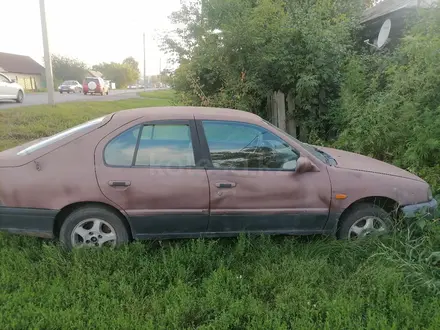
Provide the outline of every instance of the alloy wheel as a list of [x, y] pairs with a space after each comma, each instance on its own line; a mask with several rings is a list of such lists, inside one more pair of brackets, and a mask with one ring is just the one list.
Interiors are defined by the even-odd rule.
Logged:
[[106, 221], [101, 219], [93, 218], [91, 219], [86, 219], [77, 224], [73, 230], [71, 236], [71, 243], [73, 247], [89, 247], [116, 246], [117, 237], [115, 229]]
[[383, 220], [376, 216], [365, 216], [356, 221], [350, 228], [348, 234], [348, 239], [359, 238], [363, 238], [368, 236], [381, 235], [387, 233], [388, 229], [386, 224]]

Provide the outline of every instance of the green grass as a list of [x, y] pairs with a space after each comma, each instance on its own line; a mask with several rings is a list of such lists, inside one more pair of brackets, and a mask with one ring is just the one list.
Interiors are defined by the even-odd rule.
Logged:
[[42, 105], [0, 110], [0, 151], [32, 140], [54, 134], [68, 128], [99, 116], [120, 110], [145, 107], [166, 106], [171, 104], [169, 99], [163, 98], [145, 99], [139, 98], [114, 101], [60, 103], [53, 107], [46, 105]]
[[164, 243], [135, 243], [117, 250], [64, 252], [55, 245], [31, 238], [3, 235], [0, 240], [0, 321], [3, 329], [80, 329], [90, 327], [97, 329], [346, 329], [438, 329], [440, 325], [440, 298], [423, 286], [412, 286], [400, 265], [377, 253], [383, 251], [378, 242], [347, 243], [320, 238], [304, 239], [267, 237], [212, 240], [186, 240]]
[[[323, 238], [262, 237], [210, 240], [192, 240], [134, 243], [117, 250], [104, 249], [99, 251], [84, 250], [66, 253], [55, 242], [0, 233], [0, 329], [295, 329], [440, 329], [440, 232], [434, 224], [420, 232], [403, 233], [385, 240], [371, 240], [352, 243]], [[172, 101], [163, 96], [109, 102], [62, 103], [55, 107], [38, 106], [0, 111], [0, 150], [34, 139], [52, 134], [89, 119], [121, 109], [168, 105]]]
[[172, 99], [175, 97], [175, 93], [174, 91], [170, 89], [171, 90], [163, 90], [153, 91], [141, 92], [138, 94], [142, 97], [147, 98], [166, 99]]

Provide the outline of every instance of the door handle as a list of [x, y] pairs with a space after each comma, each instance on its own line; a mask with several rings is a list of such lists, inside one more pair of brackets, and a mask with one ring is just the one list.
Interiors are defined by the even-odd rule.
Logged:
[[217, 188], [232, 188], [236, 187], [236, 183], [232, 182], [218, 182], [215, 184]]
[[114, 187], [128, 187], [132, 184], [131, 183], [130, 181], [110, 181], [108, 182], [109, 186]]

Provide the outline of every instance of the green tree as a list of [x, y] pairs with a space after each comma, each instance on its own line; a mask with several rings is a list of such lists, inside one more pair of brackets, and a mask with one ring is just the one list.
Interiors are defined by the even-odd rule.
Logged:
[[82, 82], [83, 78], [87, 75], [87, 67], [85, 63], [79, 60], [63, 56], [57, 55], [52, 55], [52, 67], [53, 71], [54, 79], [56, 83], [60, 83], [66, 80], [76, 80]]
[[135, 80], [138, 80], [140, 75], [139, 64], [133, 57], [127, 57], [127, 58], [123, 60], [122, 64], [129, 66], [135, 73], [137, 73]]
[[131, 65], [122, 63], [110, 62], [112, 63], [104, 63], [98, 64], [93, 66], [93, 70], [99, 71], [103, 74], [105, 78], [111, 80], [115, 82], [118, 88], [123, 88], [127, 86], [136, 82], [139, 76], [139, 72], [134, 69]]
[[337, 99], [341, 76], [340, 70], [354, 43], [353, 33], [358, 26], [359, 18], [363, 5], [362, 1], [341, 0], [337, 1], [323, 0], [290, 1], [282, 0], [204, 0], [202, 14], [198, 2], [188, 1], [183, 4], [181, 10], [172, 14], [171, 21], [180, 25], [173, 33], [165, 36], [163, 40], [164, 49], [169, 52], [180, 65], [174, 76], [174, 87], [186, 101], [195, 104], [232, 107], [255, 112], [267, 117], [265, 110], [267, 96], [274, 91], [281, 91], [294, 96], [295, 108], [295, 117], [323, 137], [327, 137], [331, 127], [328, 110], [332, 100]]

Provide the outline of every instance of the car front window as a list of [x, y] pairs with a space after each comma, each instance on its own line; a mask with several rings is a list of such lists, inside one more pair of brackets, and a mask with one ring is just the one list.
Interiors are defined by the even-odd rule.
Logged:
[[107, 117], [105, 116], [87, 122], [66, 130], [47, 138], [28, 147], [24, 149], [17, 153], [17, 155], [27, 155], [37, 150], [52, 144], [61, 140], [75, 133], [86, 129], [99, 124]]
[[269, 126], [275, 129], [283, 135], [293, 140], [298, 144], [324, 163], [330, 164], [329, 163], [328, 159], [320, 150], [315, 147], [306, 143], [302, 142], [279, 128], [276, 126], [265, 120], [263, 120], [264, 123]]
[[214, 168], [248, 169], [257, 170], [296, 170], [296, 162], [299, 157], [299, 153], [294, 150], [284, 141], [269, 131], [259, 126], [239, 122], [217, 121], [202, 121], [212, 161]]

